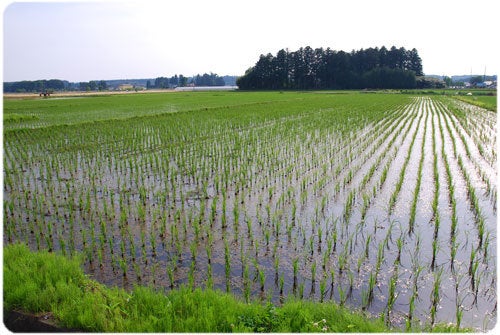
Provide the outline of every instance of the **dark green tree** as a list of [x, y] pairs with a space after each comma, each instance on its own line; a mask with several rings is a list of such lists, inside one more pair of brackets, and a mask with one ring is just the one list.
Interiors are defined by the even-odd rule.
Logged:
[[345, 89], [362, 88], [368, 86], [375, 88], [411, 88], [415, 83], [415, 76], [423, 76], [421, 60], [416, 49], [409, 50], [393, 47], [389, 50], [384, 47], [364, 49], [347, 53], [343, 51], [334, 51], [328, 48], [313, 49], [308, 46], [293, 52], [282, 50], [278, 51], [276, 57], [271, 54], [261, 55], [255, 65], [247, 70], [244, 75], [237, 80], [237, 85], [242, 89]]

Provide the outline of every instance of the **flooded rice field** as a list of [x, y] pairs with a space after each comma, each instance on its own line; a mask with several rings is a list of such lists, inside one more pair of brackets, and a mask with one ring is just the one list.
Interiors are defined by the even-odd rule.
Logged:
[[86, 273], [102, 283], [128, 288], [138, 284], [169, 290], [184, 285], [213, 288], [234, 293], [244, 299], [269, 299], [276, 303], [291, 297], [335, 302], [384, 317], [397, 328], [414, 323], [452, 323], [487, 331], [496, 324], [496, 215], [497, 191], [496, 114], [450, 98], [423, 97], [353, 96], [349, 99], [309, 94], [286, 101], [281, 100], [126, 119], [69, 126], [57, 125], [40, 129], [20, 129], [4, 133], [4, 243], [25, 242], [34, 250], [42, 248], [69, 255], [83, 253]]

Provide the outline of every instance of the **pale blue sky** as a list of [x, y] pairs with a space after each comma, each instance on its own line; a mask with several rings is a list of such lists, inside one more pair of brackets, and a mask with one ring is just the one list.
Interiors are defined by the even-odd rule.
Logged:
[[348, 51], [371, 47], [393, 46], [417, 49], [423, 61], [424, 73], [429, 74], [483, 74], [485, 67], [488, 74], [498, 74], [498, 21], [495, 0], [466, 1], [438, 0], [403, 1], [394, 0], [366, 1], [356, 0], [344, 1], [216, 0], [158, 1], [145, 0], [139, 1], [19, 2], [4, 5], [3, 24], [3, 80], [10, 81], [58, 78], [73, 81], [131, 78], [150, 78], [180, 74], [188, 76], [199, 73], [212, 72], [222, 75], [240, 75], [257, 61], [260, 54], [270, 52], [274, 54], [281, 48], [288, 48], [293, 51], [306, 46]]

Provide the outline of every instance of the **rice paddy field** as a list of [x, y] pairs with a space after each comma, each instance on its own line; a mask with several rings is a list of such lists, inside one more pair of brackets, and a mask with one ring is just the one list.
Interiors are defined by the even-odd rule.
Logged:
[[181, 92], [19, 100], [4, 99], [3, 134], [3, 243], [25, 242], [32, 250], [46, 249], [66, 255], [84, 254], [86, 274], [104, 284], [131, 289], [136, 284], [169, 290], [182, 286], [220, 289], [234, 294], [243, 300], [264, 299], [278, 304], [291, 296], [320, 302], [330, 301], [375, 315], [383, 315], [388, 323], [402, 329], [418, 323], [451, 323], [480, 330], [491, 330], [496, 323], [497, 119], [496, 113], [444, 96], [311, 92]]

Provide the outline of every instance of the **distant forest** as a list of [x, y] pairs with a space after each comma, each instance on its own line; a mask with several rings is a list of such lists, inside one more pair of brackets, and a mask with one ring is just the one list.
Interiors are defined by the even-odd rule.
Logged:
[[240, 89], [255, 90], [266, 89], [359, 89], [364, 88], [383, 89], [414, 88], [419, 87], [417, 77], [423, 76], [422, 61], [416, 49], [407, 50], [403, 48], [392, 47], [388, 49], [384, 47], [363, 49], [357, 51], [347, 52], [321, 48], [313, 49], [308, 46], [293, 52], [283, 49], [279, 50], [275, 56], [270, 53], [261, 56], [255, 65], [246, 71], [245, 75], [238, 78], [237, 83]]
[[176, 75], [170, 78], [166, 77], [159, 77], [155, 79], [153, 84], [149, 80], [147, 83], [147, 88], [166, 88], [183, 87], [189, 84], [193, 84], [195, 86], [225, 86], [226, 84], [224, 78], [217, 75], [218, 74], [211, 73], [209, 74], [205, 73], [202, 75], [199, 74], [191, 78], [184, 77], [183, 75]]
[[175, 75], [171, 77], [158, 77], [154, 79], [129, 79], [89, 81], [90, 82], [69, 82], [65, 80], [54, 79], [46, 80], [3, 82], [3, 89], [4, 93], [15, 93], [36, 92], [75, 91], [102, 91], [119, 89], [119, 85], [128, 84], [138, 89], [168, 89], [190, 85], [199, 86], [223, 86], [227, 85], [232, 86], [236, 86], [236, 76], [219, 76], [213, 73], [209, 74], [205, 73], [202, 75], [198, 74], [189, 78], [182, 75]]

